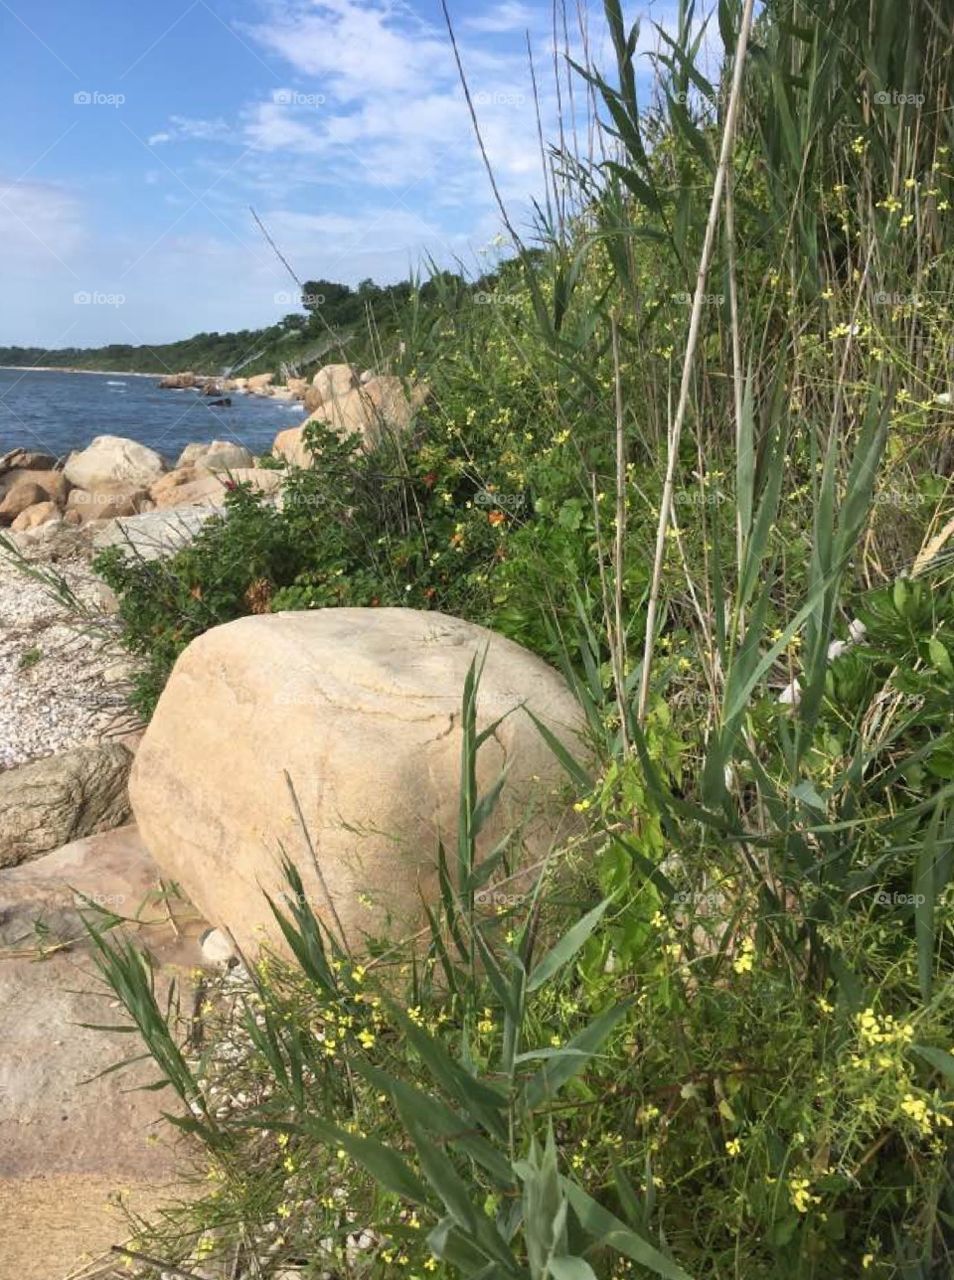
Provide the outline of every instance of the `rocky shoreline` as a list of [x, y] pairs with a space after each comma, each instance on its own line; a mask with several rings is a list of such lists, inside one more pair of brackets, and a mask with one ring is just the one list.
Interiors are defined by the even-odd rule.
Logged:
[[[173, 462], [145, 445], [119, 436], [97, 435], [88, 446], [62, 459], [20, 447], [0, 458], [0, 528], [7, 526], [15, 533], [26, 533], [56, 522], [78, 527], [174, 507], [222, 505], [227, 484], [243, 481], [270, 493], [279, 485], [274, 469], [262, 467], [249, 449], [232, 439], [189, 444]], [[303, 429], [311, 422], [321, 421], [343, 434], [356, 434], [371, 441], [382, 429], [404, 430], [428, 394], [426, 386], [407, 388], [399, 377], [337, 364], [321, 367], [311, 380], [293, 377], [280, 386], [268, 372], [247, 378], [217, 379], [188, 372], [166, 376], [159, 381], [160, 388], [218, 398], [226, 404], [230, 393], [254, 395], [301, 403], [308, 416], [298, 425], [278, 432], [271, 453], [291, 464], [307, 465], [310, 460], [303, 446]]]
[[[0, 457], [0, 535], [8, 545], [0, 550], [0, 772], [46, 756], [96, 742], [125, 729], [123, 687], [131, 668], [115, 644], [112, 595], [89, 566], [99, 548], [123, 542], [147, 559], [168, 554], [190, 538], [206, 518], [223, 507], [228, 488], [241, 482], [277, 499], [283, 473], [232, 439], [191, 443], [173, 460], [144, 445], [124, 437], [103, 435], [63, 459], [22, 447]], [[408, 387], [398, 377], [334, 363], [320, 368], [311, 379], [290, 379], [279, 387], [271, 373], [232, 379], [213, 379], [191, 373], [168, 375], [159, 382], [164, 389], [208, 395], [231, 392], [299, 400], [308, 415], [300, 424], [277, 432], [271, 451], [272, 458], [288, 465], [311, 463], [302, 439], [306, 425], [320, 420], [343, 434], [357, 434], [371, 442], [384, 429], [404, 430], [428, 394], [426, 386]]]
[[[118, 601], [91, 568], [97, 550], [117, 544], [148, 560], [184, 546], [237, 482], [248, 484], [278, 504], [286, 466], [313, 464], [303, 438], [310, 421], [372, 444], [384, 431], [404, 432], [428, 396], [428, 387], [335, 364], [279, 392], [301, 399], [308, 417], [276, 435], [267, 462], [233, 440], [191, 443], [173, 459], [125, 437], [101, 435], [63, 460], [21, 447], [0, 458], [0, 960], [0, 1202], [18, 1206], [17, 1228], [4, 1247], [28, 1280], [31, 1242], [42, 1228], [66, 1269], [115, 1238], [101, 1202], [104, 1187], [133, 1186], [154, 1209], [159, 1191], [188, 1168], [193, 1149], [168, 1137], [169, 1099], [138, 1088], [155, 1074], [143, 1063], [114, 1075], [130, 1044], [95, 971], [84, 921], [95, 907], [122, 920], [124, 937], [147, 957], [161, 1005], [177, 991], [195, 1026], [238, 946], [253, 953], [263, 939], [280, 945], [252, 882], [277, 892], [272, 853], [285, 841], [298, 857], [304, 832], [322, 830], [333, 912], [351, 947], [366, 933], [417, 927], [421, 891], [434, 898], [433, 876], [417, 851], [430, 848], [456, 825], [459, 742], [453, 730], [474, 654], [483, 651], [482, 714], [494, 722], [491, 773], [507, 768], [508, 785], [482, 837], [492, 844], [517, 823], [531, 856], [541, 857], [571, 816], [562, 798], [562, 774], [529, 718], [509, 714], [529, 702], [556, 735], [575, 743], [579, 710], [560, 676], [519, 645], [460, 619], [404, 608], [335, 608], [244, 617], [201, 634], [184, 653], [144, 734], [128, 711], [127, 688], [135, 669], [119, 644]], [[269, 375], [232, 385], [180, 375], [163, 381], [170, 392], [272, 394]], [[217, 1119], [246, 1105], [216, 1065], [202, 1085]], [[301, 788], [292, 811], [288, 783], [321, 776], [326, 788]], [[72, 1213], [51, 1216], [49, 1198], [68, 1195]], [[324, 901], [305, 868], [308, 897]], [[358, 832], [368, 832], [371, 843], [351, 847]]]

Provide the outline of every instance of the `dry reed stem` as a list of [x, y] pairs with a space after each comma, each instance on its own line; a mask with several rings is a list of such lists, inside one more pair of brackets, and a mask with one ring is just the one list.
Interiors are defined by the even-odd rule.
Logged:
[[747, 46], [753, 18], [754, 0], [746, 0], [735, 55], [732, 81], [719, 157], [696, 282], [675, 418], [669, 433], [667, 464], [658, 523], [654, 560], [646, 622], [646, 634], [637, 715], [638, 722], [643, 725], [648, 708], [655, 630], [666, 545], [666, 534], [672, 510], [674, 482], [682, 430], [687, 413], [691, 379], [700, 333], [704, 294], [713, 253], [723, 190], [735, 135]]

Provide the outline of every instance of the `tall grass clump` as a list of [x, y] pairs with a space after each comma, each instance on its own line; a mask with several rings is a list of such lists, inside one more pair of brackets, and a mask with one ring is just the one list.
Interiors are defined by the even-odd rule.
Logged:
[[[563, 1278], [656, 1275], [741, 1280], [858, 1276], [931, 1280], [952, 1274], [954, 699], [954, 512], [952, 508], [952, 14], [937, 4], [776, 0], [758, 9], [722, 0], [708, 19], [684, 3], [649, 55], [614, 0], [605, 3], [612, 66], [597, 66], [571, 37], [559, 74], [591, 117], [544, 153], [549, 193], [538, 224], [481, 294], [441, 287], [407, 320], [406, 371], [434, 388], [412, 439], [352, 463], [389, 477], [336, 522], [331, 501], [321, 517], [339, 540], [281, 586], [280, 599], [308, 608], [348, 591], [458, 612], [518, 639], [562, 667], [587, 716], [594, 761], [564, 759], [583, 831], [573, 846], [557, 850], [529, 893], [509, 891], [502, 855], [481, 867], [472, 857], [479, 798], [464, 784], [458, 856], [435, 850], [444, 889], [425, 938], [363, 968], [337, 952], [290, 880], [289, 905], [275, 904], [292, 962], [267, 957], [238, 996], [245, 1049], [221, 1079], [211, 1061], [196, 1065], [196, 1087], [242, 1094], [208, 1142], [216, 1190], [184, 1211], [158, 1244], [180, 1261], [195, 1255], [187, 1227], [254, 1274], [294, 1264], [310, 1274]], [[319, 486], [330, 441], [315, 440], [316, 468], [305, 483]], [[473, 724], [474, 681], [469, 682], [462, 715]]]

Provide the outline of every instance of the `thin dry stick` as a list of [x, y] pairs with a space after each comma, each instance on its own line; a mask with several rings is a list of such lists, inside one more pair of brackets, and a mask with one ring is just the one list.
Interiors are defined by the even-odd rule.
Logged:
[[502, 220], [516, 247], [523, 253], [525, 248], [510, 219], [496, 180], [483, 139], [472, 98], [460, 55], [455, 33], [446, 0], [440, 0], [462, 88], [485, 169], [488, 175], [494, 197], [501, 214]]
[[[740, 324], [739, 319], [737, 281], [734, 206], [734, 176], [730, 159], [726, 177], [725, 202], [725, 225], [727, 250], [733, 377], [734, 407], [736, 423], [736, 446], [738, 454], [742, 435], [743, 389]], [[737, 518], [737, 562], [741, 573], [744, 547], [740, 514]]]
[[[249, 205], [250, 213], [266, 241], [296, 284], [299, 290], [303, 291], [304, 285], [278, 246], [265, 225], [253, 207]], [[337, 346], [343, 362], [347, 363], [347, 356], [344, 345], [340, 337], [327, 321], [319, 309], [315, 313], [331, 338], [333, 345]]]
[[658, 523], [653, 570], [646, 620], [646, 633], [637, 717], [641, 726], [644, 722], [648, 706], [655, 630], [666, 545], [666, 534], [672, 509], [674, 483], [682, 428], [687, 412], [692, 371], [700, 332], [704, 293], [713, 252], [723, 189], [734, 139], [748, 40], [752, 24], [754, 0], [746, 0], [736, 49], [731, 89], [701, 256], [698, 270], [675, 419], [669, 434], [667, 466]]
[[551, 172], [548, 166], [538, 90], [535, 71], [530, 33], [525, 31], [528, 60], [534, 104], [542, 171], [543, 175], [548, 222], [552, 227], [554, 219], [550, 185]]
[[623, 616], [623, 574], [627, 509], [626, 494], [626, 457], [622, 384], [617, 317], [614, 311], [610, 316], [614, 375], [616, 454], [616, 522], [614, 556], [614, 609], [615, 613], [614, 662], [614, 675], [621, 722], [621, 740], [624, 751], [628, 756], [629, 748], [625, 701], [625, 664], [626, 652]]

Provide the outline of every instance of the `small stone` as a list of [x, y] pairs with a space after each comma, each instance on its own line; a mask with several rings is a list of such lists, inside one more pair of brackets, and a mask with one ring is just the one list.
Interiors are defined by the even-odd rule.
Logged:
[[200, 944], [203, 956], [209, 964], [229, 964], [237, 959], [234, 947], [223, 932], [218, 929], [210, 929], [204, 933], [200, 939]]

